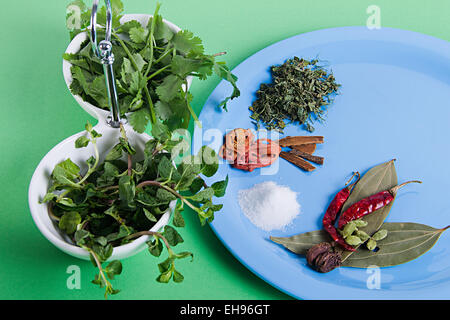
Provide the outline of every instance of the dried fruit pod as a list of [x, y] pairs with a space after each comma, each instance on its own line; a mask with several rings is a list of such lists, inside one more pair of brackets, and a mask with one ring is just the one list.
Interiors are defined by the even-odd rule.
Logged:
[[306, 258], [309, 265], [316, 270], [323, 273], [328, 272], [340, 266], [342, 261], [340, 252], [334, 251], [334, 247], [330, 243], [326, 242], [322, 242], [310, 248], [306, 254]]
[[329, 272], [337, 267], [341, 266], [341, 256], [339, 253], [335, 252], [326, 252], [317, 257], [315, 261], [315, 269], [321, 273], [325, 273]]
[[330, 243], [326, 242], [322, 242], [324, 243], [320, 243], [314, 246], [309, 249], [306, 255], [306, 257], [308, 264], [313, 265], [316, 258], [320, 255], [326, 252], [330, 252], [328, 251], [332, 248], [331, 247]]
[[378, 231], [372, 236], [373, 241], [374, 240], [377, 241], [384, 240], [382, 239], [386, 238], [388, 231], [386, 229], [382, 229]]

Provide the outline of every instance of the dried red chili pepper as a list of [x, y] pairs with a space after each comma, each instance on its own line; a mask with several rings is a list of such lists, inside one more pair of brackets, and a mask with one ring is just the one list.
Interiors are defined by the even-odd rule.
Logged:
[[[344, 239], [338, 232], [334, 225], [337, 216], [341, 210], [344, 204], [350, 195], [351, 190], [355, 184], [356, 184], [360, 177], [359, 173], [357, 171], [347, 183], [345, 188], [339, 191], [331, 202], [324, 216], [322, 221], [324, 230], [327, 231], [334, 241], [340, 245], [345, 249], [349, 251], [355, 251], [356, 249], [346, 243]], [[356, 176], [357, 176], [357, 180], [351, 184], [347, 184]]]
[[350, 206], [341, 216], [338, 223], [338, 228], [340, 229], [345, 226], [349, 222], [361, 218], [385, 206], [391, 202], [394, 198], [397, 191], [402, 187], [407, 184], [412, 183], [421, 183], [421, 181], [413, 180], [415, 181], [409, 181], [402, 184], [394, 187], [388, 190], [382, 191], [376, 194], [372, 195], [357, 202]]

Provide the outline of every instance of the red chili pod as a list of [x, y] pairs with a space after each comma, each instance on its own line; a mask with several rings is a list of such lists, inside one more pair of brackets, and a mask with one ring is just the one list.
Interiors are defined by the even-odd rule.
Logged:
[[347, 183], [347, 184], [356, 176], [358, 177], [356, 181], [352, 184], [348, 185], [337, 193], [331, 202], [324, 216], [322, 221], [324, 230], [328, 232], [328, 233], [335, 242], [339, 244], [345, 249], [349, 251], [355, 251], [355, 249], [351, 246], [346, 243], [343, 237], [339, 234], [334, 226], [335, 221], [337, 216], [341, 210], [344, 204], [350, 195], [351, 190], [358, 180], [359, 180], [360, 176], [358, 172], [356, 172]]
[[394, 187], [388, 190], [382, 191], [376, 194], [372, 195], [357, 202], [352, 205], [343, 213], [339, 219], [338, 226], [339, 230], [343, 227], [349, 222], [363, 217], [385, 206], [391, 202], [394, 198], [397, 191], [402, 187], [407, 184], [412, 183], [421, 183], [421, 181], [413, 180], [415, 181], [409, 181], [402, 184]]

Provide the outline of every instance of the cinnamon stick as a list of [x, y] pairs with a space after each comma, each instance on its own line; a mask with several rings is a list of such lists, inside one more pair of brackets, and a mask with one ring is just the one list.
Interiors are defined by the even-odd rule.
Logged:
[[293, 154], [289, 152], [283, 152], [283, 150], [280, 154], [280, 157], [294, 164], [304, 170], [309, 172], [315, 170], [315, 167], [300, 157]]
[[315, 152], [316, 148], [317, 145], [314, 143], [309, 143], [311, 144], [307, 144], [292, 146], [292, 149], [295, 149], [306, 153], [313, 154]]
[[293, 149], [288, 153], [291, 153], [295, 155], [310, 161], [317, 164], [322, 165], [324, 161], [324, 158], [319, 156], [315, 156], [311, 154], [307, 153], [304, 152], [297, 149]]
[[299, 145], [315, 143], [324, 143], [323, 136], [287, 136], [287, 137], [280, 139], [278, 142], [281, 147], [286, 147]]

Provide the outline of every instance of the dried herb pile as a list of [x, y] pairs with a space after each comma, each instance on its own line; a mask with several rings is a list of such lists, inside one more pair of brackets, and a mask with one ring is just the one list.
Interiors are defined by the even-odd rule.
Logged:
[[[172, 247], [184, 241], [174, 227], [184, 227], [185, 223], [181, 212], [187, 206], [197, 213], [202, 225], [214, 219], [214, 213], [222, 209], [222, 204], [213, 204], [213, 197], [220, 197], [224, 195], [228, 182], [228, 178], [208, 186], [200, 175], [212, 177], [218, 169], [218, 159], [213, 149], [204, 146], [196, 156], [186, 156], [179, 165], [174, 166], [172, 160], [177, 158], [177, 145], [182, 141], [174, 139], [168, 128], [162, 124], [154, 125], [152, 129], [153, 139], [146, 142], [143, 161], [134, 161], [136, 151], [128, 141], [125, 130], [121, 126], [121, 136], [118, 142], [106, 155], [106, 159], [103, 163], [99, 162], [100, 157], [97, 146], [97, 140], [102, 138], [89, 123], [85, 126], [87, 133], [76, 140], [75, 147], [82, 148], [92, 144], [95, 155], [86, 160], [88, 170], [84, 173], [77, 164], [67, 159], [56, 165], [51, 175], [51, 187], [42, 201], [48, 203], [49, 214], [70, 242], [89, 251], [92, 262], [100, 270], [92, 282], [105, 288], [105, 296], [119, 292], [112, 287], [110, 280], [123, 271], [121, 261], [115, 260], [103, 265], [112, 256], [113, 248], [130, 242], [143, 235], [153, 236], [153, 240], [147, 242], [150, 254], [160, 256], [165, 245], [168, 254], [166, 259], [157, 265], [160, 273], [156, 280], [163, 283], [183, 281], [184, 277], [175, 266], [175, 260], [194, 256], [191, 252], [174, 253]], [[158, 221], [174, 200], [178, 200], [173, 214], [172, 225], [167, 224], [162, 232], [147, 231]]]
[[313, 125], [314, 121], [323, 121], [327, 106], [333, 102], [335, 93], [336, 95], [341, 84], [336, 83], [334, 76], [323, 67], [318, 64], [319, 60], [315, 59], [310, 61], [296, 57], [288, 60], [281, 65], [271, 67], [272, 83], [265, 83], [261, 84], [259, 89], [256, 93], [257, 98], [249, 109], [252, 111], [251, 117], [259, 129], [261, 123], [269, 130], [277, 130], [282, 132], [286, 125], [285, 121], [296, 123], [303, 126], [310, 132], [314, 131]]

